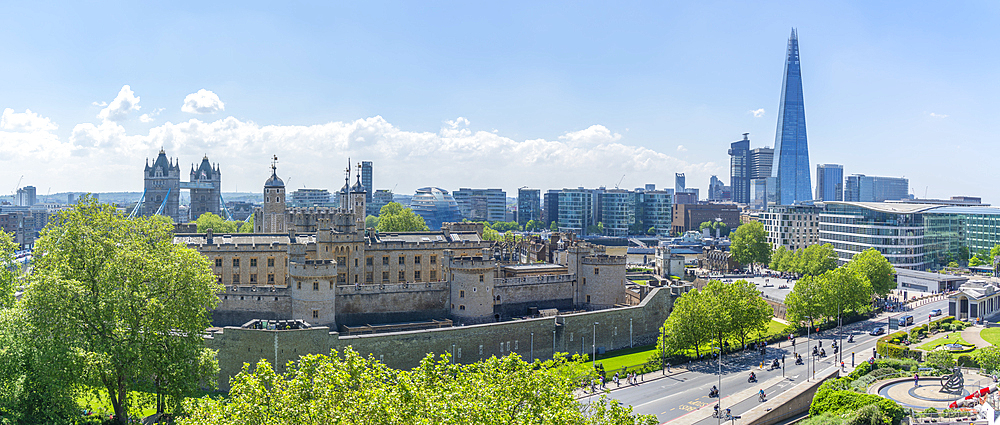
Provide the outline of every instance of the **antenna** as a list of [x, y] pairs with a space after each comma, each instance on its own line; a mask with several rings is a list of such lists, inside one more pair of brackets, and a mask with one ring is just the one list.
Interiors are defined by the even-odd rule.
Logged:
[[276, 165], [278, 161], [278, 158], [275, 154], [273, 157], [271, 166], [272, 170], [272, 174], [276, 175]]

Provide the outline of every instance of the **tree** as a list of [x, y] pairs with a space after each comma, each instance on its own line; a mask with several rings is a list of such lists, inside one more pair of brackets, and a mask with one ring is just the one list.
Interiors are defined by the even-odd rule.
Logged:
[[712, 330], [705, 325], [706, 318], [710, 307], [703, 297], [702, 291], [695, 289], [682, 294], [674, 303], [673, 309], [662, 327], [662, 332], [665, 336], [665, 341], [661, 358], [679, 351], [689, 349], [694, 349], [696, 356], [700, 356], [700, 347], [713, 338]]
[[[88, 198], [51, 221], [36, 244], [36, 252], [45, 253], [36, 258], [30, 282], [18, 307], [24, 319], [24, 326], [45, 340], [64, 339], [77, 359], [74, 372], [88, 383], [105, 388], [117, 420], [125, 424], [130, 404], [130, 391], [155, 381], [180, 393], [196, 385], [203, 375], [190, 373], [187, 362], [210, 367], [213, 360], [205, 360], [203, 331], [210, 325], [209, 312], [218, 302], [217, 292], [223, 290], [216, 282], [207, 258], [196, 251], [173, 243], [172, 227], [148, 218], [127, 219], [110, 206]], [[177, 367], [182, 373], [171, 373]]]
[[713, 220], [711, 221], [706, 221], [699, 224], [699, 230], [703, 231], [707, 229], [711, 231], [710, 233], [714, 235], [717, 229], [721, 236], [725, 236], [729, 235], [730, 231], [728, 226], [723, 222], [719, 220]]
[[770, 263], [771, 251], [771, 247], [767, 240], [767, 234], [762, 224], [758, 222], [749, 222], [738, 227], [731, 235], [731, 240], [730, 251], [736, 262], [743, 265], [766, 264]]
[[789, 250], [783, 245], [773, 252], [770, 263], [768, 267], [772, 270], [779, 271], [786, 271], [783, 263], [788, 255], [790, 254]]
[[525, 231], [532, 232], [538, 231], [541, 227], [541, 223], [533, 219], [532, 219], [525, 223], [524, 229]]
[[934, 350], [927, 354], [925, 361], [926, 364], [937, 369], [949, 371], [954, 367], [955, 363], [954, 359], [951, 354], [951, 353], [945, 350]]
[[847, 267], [853, 270], [868, 281], [873, 292], [883, 297], [896, 287], [894, 276], [895, 272], [892, 266], [879, 251], [874, 248], [870, 248], [860, 253], [855, 254], [851, 261], [846, 264]]
[[797, 272], [802, 275], [811, 275], [813, 276], [820, 275], [837, 267], [837, 255], [831, 244], [826, 244], [820, 245], [817, 244], [808, 246], [802, 250]]
[[391, 202], [380, 208], [379, 218], [376, 230], [379, 232], [401, 232], [424, 231], [429, 230], [424, 220], [424, 218], [414, 213], [410, 208], [404, 207], [400, 204], [395, 202]]
[[220, 423], [267, 423], [276, 425], [382, 423], [390, 424], [431, 423], [470, 424], [542, 423], [556, 425], [582, 424], [601, 425], [656, 424], [655, 416], [634, 416], [631, 409], [603, 398], [584, 406], [574, 398], [574, 391], [583, 379], [593, 378], [593, 371], [586, 362], [568, 360], [563, 356], [543, 362], [526, 363], [515, 353], [502, 358], [493, 357], [469, 365], [455, 364], [447, 354], [436, 361], [432, 353], [423, 359], [418, 367], [408, 371], [391, 369], [371, 357], [364, 358], [349, 347], [342, 354], [332, 350], [330, 355], [307, 355], [290, 364], [284, 374], [277, 374], [265, 360], [251, 368], [248, 364], [233, 380], [229, 398], [191, 400], [186, 410], [190, 415], [178, 419], [179, 425], [216, 425]]
[[550, 225], [549, 230], [552, 232], [558, 232], [558, 222], [556, 221], [554, 221], [550, 223]]
[[239, 228], [239, 233], [254, 233], [254, 217], [252, 213], [247, 219]]
[[252, 233], [253, 229], [252, 218], [250, 223], [244, 223], [240, 221], [230, 221], [212, 213], [207, 212], [199, 216], [193, 223], [197, 225], [197, 231], [204, 234], [208, 229], [212, 229], [214, 233], [222, 234], [235, 233]]
[[594, 235], [603, 235], [604, 233], [604, 227], [602, 222], [598, 222], [597, 225], [593, 225], [587, 226], [586, 230], [587, 234]]
[[491, 227], [488, 223], [484, 223], [483, 231], [482, 236], [483, 240], [496, 241], [500, 241], [503, 239], [503, 235], [499, 232]]
[[853, 270], [845, 267], [840, 267], [822, 274], [818, 278], [822, 293], [823, 304], [825, 308], [824, 315], [831, 318], [840, 317], [844, 311], [850, 310], [859, 313], [866, 312], [871, 303], [872, 290], [869, 281]]
[[728, 310], [731, 317], [731, 334], [740, 341], [741, 346], [746, 346], [748, 340], [753, 333], [763, 333], [774, 314], [773, 309], [760, 295], [755, 284], [742, 279], [727, 285], [727, 295], [724, 307]]
[[656, 234], [656, 230], [655, 226], [652, 226], [646, 231], [647, 235], [654, 235]]
[[811, 323], [825, 314], [824, 295], [822, 285], [820, 278], [811, 276], [806, 276], [796, 282], [792, 290], [786, 297], [785, 302], [787, 309], [787, 315], [790, 320], [797, 323], [807, 320]]
[[983, 371], [987, 373], [995, 373], [1000, 370], [1000, 347], [990, 346], [991, 347], [986, 347], [975, 350], [971, 355], [974, 360], [978, 363]]
[[378, 227], [379, 218], [376, 216], [368, 215], [365, 219], [365, 228], [373, 229]]

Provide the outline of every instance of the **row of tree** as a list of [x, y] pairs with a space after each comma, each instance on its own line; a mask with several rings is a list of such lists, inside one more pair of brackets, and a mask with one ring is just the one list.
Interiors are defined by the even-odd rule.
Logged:
[[814, 244], [798, 250], [791, 251], [782, 246], [773, 252], [769, 266], [771, 270], [795, 273], [801, 276], [816, 276], [837, 268], [837, 255], [831, 244]]
[[226, 220], [219, 216], [209, 212], [205, 212], [191, 223], [197, 224], [197, 232], [201, 233], [205, 233], [208, 229], [212, 229], [214, 233], [224, 234], [237, 233], [253, 233], [254, 223], [252, 214], [246, 222]]
[[840, 317], [846, 312], [866, 313], [872, 307], [873, 296], [883, 296], [896, 286], [893, 277], [894, 269], [878, 250], [871, 248], [854, 256], [851, 261], [844, 265], [817, 275], [808, 275], [796, 282], [792, 291], [785, 299], [788, 319], [795, 322], [807, 321], [811, 323], [822, 318], [834, 319]]
[[377, 232], [400, 232], [423, 231], [429, 230], [423, 217], [415, 213], [409, 208], [395, 202], [390, 202], [381, 208], [378, 216], [367, 216], [365, 220], [365, 228], [375, 228]]
[[662, 358], [687, 350], [693, 350], [696, 355], [700, 356], [703, 349], [710, 346], [723, 347], [726, 341], [733, 340], [744, 346], [755, 336], [760, 336], [765, 332], [773, 314], [773, 309], [762, 297], [754, 284], [743, 280], [727, 284], [713, 279], [701, 290], [693, 289], [675, 300], [671, 313], [661, 329], [657, 348], [658, 356]]

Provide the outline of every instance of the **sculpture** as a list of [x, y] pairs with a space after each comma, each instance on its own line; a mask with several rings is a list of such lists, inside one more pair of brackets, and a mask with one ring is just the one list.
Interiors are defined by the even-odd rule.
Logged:
[[961, 368], [956, 366], [951, 375], [945, 375], [941, 377], [942, 381], [942, 387], [940, 391], [941, 392], [953, 394], [962, 394], [964, 387], [964, 378], [961, 371]]

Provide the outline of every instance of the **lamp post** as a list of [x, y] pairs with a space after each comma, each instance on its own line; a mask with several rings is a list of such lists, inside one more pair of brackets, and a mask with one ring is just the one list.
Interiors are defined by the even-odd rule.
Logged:
[[592, 356], [592, 366], [596, 368], [596, 326], [600, 323], [598, 322], [594, 322], [593, 327], [592, 348], [593, 351]]
[[[812, 358], [812, 353], [810, 350], [811, 340], [810, 335], [812, 324], [811, 320], [813, 319], [809, 316], [805, 316], [806, 319], [810, 320], [810, 323], [807, 327], [807, 349], [806, 351], [808, 355]], [[809, 364], [807, 361], [807, 381], [809, 378]]]
[[630, 348], [633, 348], [633, 333], [632, 318], [630, 318]]
[[722, 417], [721, 413], [723, 412], [721, 404], [721, 381], [722, 371], [721, 367], [722, 351], [721, 347], [712, 347], [719, 350], [718, 363], [718, 394], [717, 394], [719, 409], [720, 414], [717, 415], [719, 425], [721, 425], [721, 417]]
[[556, 331], [554, 330], [551, 332], [553, 333], [552, 344], [552, 349], [553, 353], [552, 354], [552, 358], [554, 359], [556, 355]]

